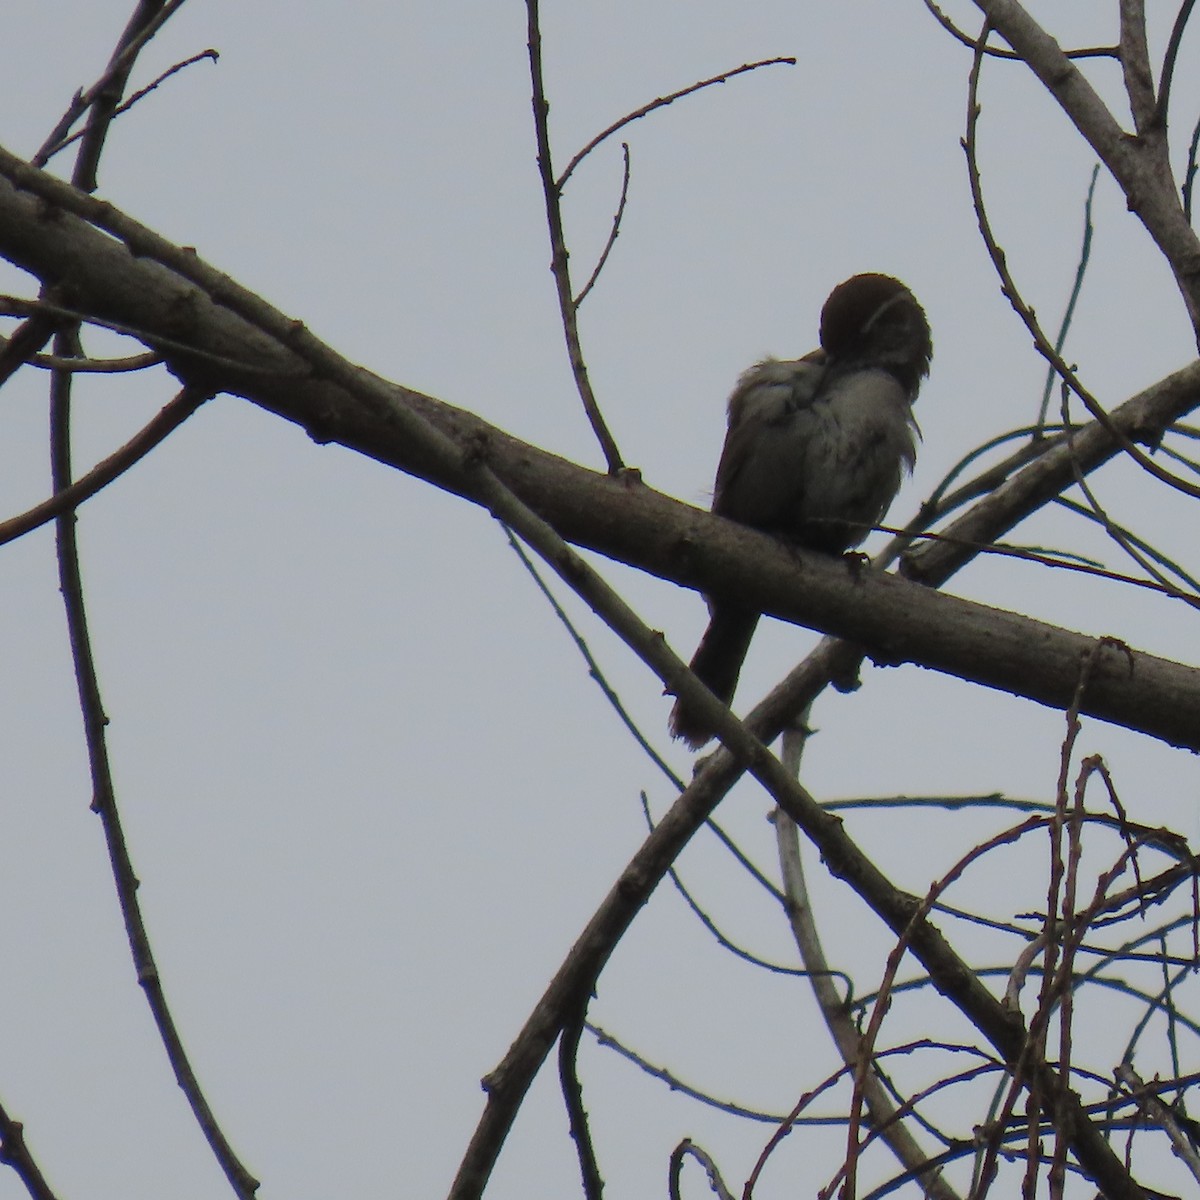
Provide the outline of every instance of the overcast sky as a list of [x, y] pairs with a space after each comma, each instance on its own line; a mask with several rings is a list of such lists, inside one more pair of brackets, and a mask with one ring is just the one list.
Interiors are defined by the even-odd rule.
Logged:
[[[443, 1195], [482, 1108], [478, 1079], [498, 1062], [574, 938], [645, 834], [638, 792], [662, 813], [673, 792], [621, 728], [565, 634], [488, 514], [225, 396], [81, 512], [82, 561], [120, 801], [164, 984], [215, 1110], [268, 1199]], [[961, 149], [969, 52], [949, 39], [917, 1], [543, 0], [543, 31], [553, 144], [560, 166], [597, 130], [656, 96], [760, 57], [797, 58], [691, 97], [628, 128], [633, 172], [621, 238], [581, 317], [593, 383], [623, 455], [655, 488], [706, 506], [732, 382], [756, 358], [811, 350], [826, 293], [851, 273], [882, 270], [906, 280], [930, 314], [936, 358], [916, 411], [924, 436], [916, 473], [891, 512], [904, 520], [960, 456], [989, 436], [1035, 419], [1045, 369], [1000, 293], [974, 224]], [[191, 0], [139, 61], [133, 87], [208, 46], [221, 53], [178, 74], [116, 124], [101, 166], [101, 195], [259, 292], [350, 358], [590, 467], [603, 463], [575, 396], [559, 330], [531, 128], [524, 6], [515, 0], [334, 4]], [[49, 529], [0, 551], [0, 905], [4, 909], [0, 1096], [62, 1197], [211, 1197], [226, 1189], [173, 1081], [134, 978], [94, 814]], [[747, 1105], [784, 1111], [834, 1064], [802, 988], [733, 962], [665, 888], [640, 918], [600, 984], [592, 1018], [695, 1085]], [[805, 780], [817, 797], [971, 792], [1052, 798], [1063, 716], [911, 667], [868, 672], [861, 692], [821, 700]], [[1093, 157], [1021, 65], [992, 64], [984, 74], [981, 158], [995, 226], [1031, 303], [1052, 323], [1069, 296]], [[1095, 197], [1096, 246], [1067, 355], [1105, 404], [1117, 403], [1195, 356], [1174, 284], [1112, 182], [1102, 175]], [[610, 1195], [665, 1195], [666, 1155], [683, 1135], [705, 1144], [739, 1184], [769, 1134], [685, 1101], [590, 1043], [581, 1061]], [[130, 0], [9, 0], [0, 52], [0, 144], [32, 155], [77, 89], [98, 77], [132, 7]], [[975, 564], [950, 590], [1186, 661], [1196, 642], [1183, 605], [1005, 560]], [[1105, 754], [1132, 814], [1196, 834], [1194, 760], [1090, 721], [1080, 750]], [[501, 1198], [576, 1194], [578, 1174], [553, 1076], [544, 1074], [512, 1136], [488, 1194]], [[697, 895], [733, 938], [761, 954], [795, 961], [779, 911], [711, 838], [700, 837], [681, 863]], [[24, 371], [0, 402], [0, 514], [18, 513], [48, 491], [45, 379]], [[847, 817], [898, 883], [922, 891], [970, 845], [976, 824], [944, 814], [934, 822]], [[173, 394], [169, 377], [90, 380], [79, 388], [75, 449], [80, 471], [122, 442]], [[611, 142], [577, 171], [565, 200], [574, 267], [582, 280], [604, 243], [621, 185], [620, 146]], [[569, 596], [564, 601], [638, 722], [684, 776], [691, 759], [668, 743], [661, 686]], [[601, 565], [648, 622], [688, 657], [706, 618], [700, 597], [616, 565]], [[832, 952], [874, 988], [887, 947], [840, 885], [816, 881]], [[1134, 471], [1116, 468], [1096, 484], [1115, 512], [1186, 559], [1195, 542]], [[756, 639], [735, 707], [743, 712], [813, 645], [816, 635], [772, 623]], [[720, 817], [771, 875], [774, 843], [763, 793], [742, 785]], [[1114, 42], [1116, 5], [1042, 5], [1064, 41]], [[1080, 549], [1124, 567], [1105, 541], [1059, 512], [1021, 529], [1020, 541]], [[771, 1185], [809, 1195], [828, 1171], [805, 1173], [802, 1134]], [[1190, 65], [1175, 80], [1179, 130], [1195, 119], [1200, 90]], [[1119, 68], [1101, 60], [1088, 73], [1119, 104]], [[4, 268], [0, 288], [29, 296], [31, 280]], [[127, 342], [91, 335], [89, 349], [127, 354]], [[12, 1173], [0, 1173], [0, 1200], [25, 1194]], [[1015, 886], [999, 871], [979, 888]]]

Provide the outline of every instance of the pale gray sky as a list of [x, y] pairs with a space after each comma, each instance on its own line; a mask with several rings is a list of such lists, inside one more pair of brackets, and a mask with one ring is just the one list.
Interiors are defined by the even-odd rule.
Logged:
[[[269, 1199], [444, 1194], [483, 1104], [478, 1080], [503, 1054], [573, 939], [643, 836], [639, 790], [662, 812], [671, 792], [623, 731], [490, 517], [468, 504], [306, 435], [237, 399], [219, 398], [81, 514], [82, 555], [120, 800], [167, 991], [215, 1110]], [[831, 285], [862, 269], [898, 274], [925, 304], [934, 330], [935, 364], [916, 411], [925, 435], [915, 477], [891, 512], [901, 520], [972, 445], [1035, 416], [1045, 370], [999, 292], [975, 229], [961, 150], [968, 59], [917, 3], [678, 0], [543, 0], [553, 143], [560, 165], [599, 128], [655, 96], [759, 57], [799, 59], [716, 87], [632, 125], [629, 207], [614, 254], [581, 319], [593, 380], [623, 454], [655, 488], [706, 504], [732, 380], [757, 357], [811, 350], [820, 306]], [[133, 86], [209, 45], [222, 54], [175, 77], [115, 126], [101, 169], [102, 196], [240, 279], [362, 364], [592, 467], [602, 462], [575, 398], [559, 333], [530, 118], [523, 4], [493, 2], [316, 4], [192, 0], [140, 61]], [[131, 971], [90, 791], [48, 529], [0, 552], [0, 905], [4, 910], [0, 1093], [62, 1197], [191, 1199], [224, 1194], [224, 1184], [175, 1087]], [[748, 1105], [785, 1109], [834, 1062], [802, 988], [729, 961], [668, 889], [656, 896], [602, 978], [592, 1017], [694, 1084]], [[861, 692], [822, 700], [806, 780], [817, 796], [998, 791], [1048, 799], [1057, 773], [1062, 716], [913, 668], [869, 672]], [[1049, 320], [1069, 295], [1092, 156], [1021, 65], [996, 64], [984, 75], [981, 156], [996, 227], [1031, 301]], [[1195, 357], [1172, 282], [1110, 180], [1100, 178], [1092, 268], [1067, 354], [1110, 405]], [[741, 1183], [770, 1132], [698, 1108], [590, 1043], [583, 1052], [588, 1104], [610, 1195], [663, 1195], [670, 1147], [692, 1135]], [[0, 144], [30, 155], [73, 95], [101, 72], [131, 0], [10, 0], [0, 52]], [[1005, 560], [974, 565], [951, 590], [1184, 660], [1196, 645], [1183, 607]], [[1108, 756], [1132, 814], [1194, 833], [1194, 760], [1091, 721], [1081, 748]], [[538, 1082], [488, 1193], [502, 1200], [577, 1193], [577, 1171], [552, 1071]], [[760, 953], [792, 961], [786, 929], [774, 907], [712, 841], [700, 838], [681, 863], [698, 896], [733, 936]], [[25, 371], [0, 402], [0, 514], [15, 513], [46, 495], [45, 381]], [[80, 388], [75, 449], [80, 470], [121, 442], [171, 395], [170, 379], [101, 379]], [[847, 818], [898, 881], [923, 891], [972, 841], [968, 819], [940, 816], [946, 838], [897, 818]], [[567, 191], [568, 230], [580, 279], [606, 238], [622, 174], [616, 142], [582, 167]], [[667, 702], [647, 670], [568, 598], [624, 701], [682, 774], [690, 759], [665, 739]], [[705, 620], [700, 598], [611, 564], [604, 571], [686, 657]], [[814, 634], [773, 624], [756, 639], [736, 705], [743, 711], [813, 644]], [[837, 945], [862, 913], [843, 888], [819, 880], [832, 947], [874, 987], [886, 946], [874, 932]], [[721, 819], [772, 872], [765, 796], [747, 784], [728, 799]], [[1097, 486], [1121, 516], [1154, 528], [1157, 492], [1129, 471], [1113, 470]], [[763, 1187], [808, 1194], [826, 1180], [802, 1133]], [[1111, 551], [1059, 513], [1044, 514], [1020, 540]], [[1115, 14], [1074, 5], [1065, 39], [1113, 41]], [[1200, 101], [1195, 71], [1180, 71], [1174, 101], [1185, 125]], [[1118, 100], [1118, 67], [1101, 62], [1088, 73]], [[28, 295], [30, 282], [5, 268], [0, 288]], [[13, 1174], [0, 1170], [0, 1200], [24, 1194]], [[1154, 529], [1180, 555], [1195, 540]], [[999, 870], [979, 886], [1013, 887]]]

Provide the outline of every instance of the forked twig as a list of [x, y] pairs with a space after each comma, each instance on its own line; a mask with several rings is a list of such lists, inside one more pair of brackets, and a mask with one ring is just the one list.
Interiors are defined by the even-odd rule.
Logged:
[[[205, 60], [210, 60], [215, 63], [219, 60], [219, 52], [212, 48], [208, 48], [174, 64], [163, 71], [152, 81], [134, 93], [126, 100], [115, 107], [110, 115], [110, 119], [115, 119], [131, 109], [134, 105], [154, 91], [169, 78], [190, 66]], [[81, 129], [64, 137], [52, 147], [46, 157], [52, 157], [86, 135], [87, 129]]]
[[[73, 125], [90, 109], [98, 105], [110, 106], [109, 111], [94, 122], [89, 122], [89, 129], [94, 129], [98, 150], [107, 131], [107, 126], [135, 60], [147, 43], [182, 5], [186, 0], [139, 0], [103, 75], [86, 91], [77, 92], [58, 123], [31, 160], [38, 167], [43, 167], [58, 150]], [[83, 190], [94, 191], [96, 159], [90, 151], [77, 165], [79, 185]]]
[[570, 366], [585, 413], [602, 450], [609, 474], [616, 475], [624, 471], [624, 464], [615, 441], [601, 412], [592, 387], [582, 349], [577, 320], [577, 302], [573, 296], [561, 208], [562, 185], [554, 177], [548, 126], [549, 105], [545, 93], [542, 62], [538, 0], [527, 0], [528, 41], [534, 122], [538, 153], [537, 158], [551, 242], [551, 269], [555, 284]]

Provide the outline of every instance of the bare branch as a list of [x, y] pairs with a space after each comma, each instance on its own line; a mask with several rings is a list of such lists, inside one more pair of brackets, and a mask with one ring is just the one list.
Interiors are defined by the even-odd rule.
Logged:
[[712, 1193], [720, 1200], [734, 1200], [733, 1195], [725, 1184], [716, 1163], [708, 1153], [689, 1139], [685, 1139], [673, 1151], [670, 1158], [669, 1177], [669, 1195], [672, 1200], [681, 1200], [681, 1190], [680, 1186], [682, 1166], [686, 1157], [691, 1156], [703, 1167], [707, 1175]]
[[[93, 791], [92, 807], [101, 819], [117, 894], [135, 969], [177, 1080], [214, 1155], [240, 1200], [254, 1200], [259, 1184], [241, 1162], [217, 1122], [197, 1080], [165, 996], [137, 896], [138, 883], [122, 827], [108, 754], [105, 715], [88, 626], [77, 547], [75, 511], [69, 508], [56, 516], [58, 570], [84, 727]], [[84, 192], [94, 191], [99, 160], [111, 121], [138, 52], [178, 5], [158, 0], [140, 0], [110, 61], [106, 84], [96, 95], [72, 175], [74, 184]], [[60, 496], [73, 486], [70, 429], [73, 372], [54, 369], [50, 380], [50, 449], [54, 490]], [[54, 337], [57, 357], [75, 359], [84, 357], [77, 323], [70, 323]], [[213, 392], [202, 385], [186, 385], [177, 412], [169, 415], [181, 420]]]
[[595, 267], [586, 283], [573, 302], [574, 309], [578, 309], [595, 284], [609, 257], [618, 236], [626, 205], [630, 180], [630, 152], [628, 143], [622, 143], [623, 159], [623, 174], [621, 190], [610, 233]]
[[[302, 424], [323, 440], [336, 439], [465, 496], [503, 517], [510, 502], [496, 485], [504, 480], [564, 537], [688, 586], [717, 592], [736, 588], [763, 611], [849, 637], [888, 661], [911, 660], [1061, 707], [1070, 702], [1078, 657], [1090, 639], [953, 598], [911, 589], [894, 577], [852, 572], [825, 557], [782, 549], [775, 540], [655, 494], [640, 484], [595, 477], [455, 409], [387, 383], [343, 359], [304, 328], [228, 278], [114, 210], [0, 152], [0, 177], [13, 175], [43, 198], [86, 213], [137, 254], [60, 213], [51, 239], [45, 237], [44, 206], [0, 183], [0, 246], [26, 268], [69, 278], [88, 308], [119, 309], [129, 323], [154, 331], [170, 319], [178, 334], [179, 312], [188, 313], [188, 336], [198, 349], [221, 348], [261, 367], [252, 374], [226, 372], [185, 355], [167, 355], [172, 371], [246, 396]], [[1088, 697], [1090, 713], [1190, 745], [1200, 730], [1200, 695], [1187, 668], [1141, 654], [1132, 681], [1114, 669]], [[1194, 406], [1200, 369], [1180, 371], [1156, 397], [1166, 408]], [[1098, 462], [1108, 454], [1106, 437], [1088, 443]], [[177, 275], [205, 288], [221, 302], [214, 305]], [[684, 683], [672, 668], [666, 684], [673, 691]], [[1060, 478], [1048, 468], [1041, 482]], [[169, 273], [147, 259], [169, 263]]]
[[[134, 356], [116, 361], [122, 363], [137, 362], [143, 366], [163, 362], [170, 351], [208, 361], [211, 365], [239, 372], [269, 373], [269, 368], [207, 352], [177, 339], [164, 336], [147, 328], [135, 326], [63, 306], [46, 299], [31, 300], [0, 293], [0, 316], [28, 316], [39, 315], [56, 320], [56, 329], [65, 323], [92, 325], [133, 338], [158, 348], [159, 352], [144, 356]], [[98, 362], [88, 356], [71, 359], [51, 355], [47, 367], [74, 373], [88, 370], [86, 364]]]
[[[169, 78], [184, 69], [201, 61], [210, 60], [215, 63], [219, 61], [219, 52], [212, 48], [208, 48], [177, 63], [166, 69], [149, 84], [135, 92], [126, 100], [118, 105], [111, 114], [112, 121], [127, 112], [136, 104], [154, 91]], [[47, 157], [53, 156], [84, 136], [87, 131], [83, 129], [64, 137], [56, 143]]]
[[538, 164], [551, 242], [551, 264], [571, 369], [586, 415], [604, 454], [609, 474], [616, 475], [624, 471], [624, 464], [615, 441], [603, 417], [590, 382], [578, 329], [577, 303], [574, 299], [561, 211], [562, 183], [555, 182], [548, 128], [549, 105], [545, 95], [542, 65], [538, 0], [526, 0], [528, 21], [528, 45], [531, 77], [533, 113], [538, 152]]
[[[1091, 248], [1094, 231], [1092, 216], [1095, 189], [1099, 174], [1099, 164], [1093, 167], [1084, 205], [1083, 235], [1073, 284], [1054, 345], [1055, 353], [1061, 357], [1090, 260]], [[1047, 376], [1037, 422], [1039, 427], [1044, 426], [1057, 373], [1053, 364], [1047, 367]]]
[[[874, 1125], [902, 1165], [919, 1177], [926, 1196], [938, 1200], [953, 1200], [958, 1195], [939, 1171], [928, 1169], [928, 1157], [899, 1118], [898, 1111], [879, 1079], [878, 1072], [841, 996], [835, 987], [809, 899], [802, 862], [797, 827], [787, 814], [779, 809], [773, 814], [788, 920], [819, 1009], [834, 1044], [845, 1066], [852, 1071], [861, 1063], [867, 1063], [861, 1077], [862, 1094]], [[784, 733], [783, 756], [788, 769], [798, 775], [801, 755], [808, 736], [807, 729], [796, 729]]]
[[[934, 0], [924, 0], [926, 8], [942, 28], [963, 45], [974, 51], [979, 47], [979, 42], [955, 25]], [[1065, 51], [1066, 56], [1071, 59], [1098, 57], [1119, 58], [1119, 47], [1094, 47]], [[1012, 61], [1023, 61], [1020, 55], [1009, 49], [984, 45], [982, 52], [987, 56]]]
[[1144, 0], [1119, 0], [1120, 24], [1120, 57], [1127, 93], [1138, 136], [1143, 135], [1154, 127], [1160, 111], [1155, 95], [1146, 34]]
[[37, 351], [49, 341], [54, 332], [59, 326], [59, 322], [46, 312], [36, 311], [31, 313], [18, 329], [8, 338], [0, 338], [0, 385], [6, 382], [24, 365], [35, 358]]
[[1172, 29], [1165, 52], [1159, 83], [1158, 110], [1155, 116], [1155, 123], [1164, 127], [1167, 123], [1171, 88], [1174, 76], [1178, 52], [1185, 29], [1194, 9], [1195, 0], [1183, 0]]
[[[138, 981], [145, 994], [172, 1068], [204, 1135], [239, 1199], [253, 1200], [259, 1185], [235, 1154], [205, 1098], [190, 1063], [165, 996], [137, 896], [138, 881], [126, 843], [119, 812], [107, 748], [107, 717], [104, 711], [87, 624], [76, 540], [74, 510], [68, 509], [57, 516], [59, 574], [83, 718], [93, 790], [92, 808], [101, 819], [118, 897]], [[51, 412], [51, 441], [54, 486], [57, 494], [67, 493], [73, 484], [69, 441], [71, 374], [56, 371], [52, 377]], [[57, 352], [73, 358], [81, 353], [76, 332], [57, 334]], [[175, 413], [180, 419], [204, 397], [185, 391], [186, 398]]]
[[61, 371], [73, 374], [116, 374], [137, 372], [162, 363], [162, 355], [154, 352], [144, 353], [111, 359], [84, 358], [69, 359], [50, 354], [36, 354], [29, 360], [31, 365], [43, 369]]
[[614, 1052], [634, 1065], [649, 1076], [666, 1084], [670, 1090], [687, 1096], [704, 1105], [746, 1120], [774, 1125], [785, 1119], [781, 1114], [748, 1107], [733, 1101], [723, 1100], [686, 1082], [670, 1071], [649, 1061], [613, 1036], [610, 1032], [588, 1021], [586, 1028], [596, 1039], [599, 1045]]
[[161, 443], [210, 397], [188, 386], [173, 399], [140, 431], [122, 447], [67, 487], [24, 513], [0, 523], [0, 546], [18, 538], [65, 513], [72, 511], [128, 470]]
[[56, 1195], [50, 1187], [27, 1146], [22, 1123], [10, 1117], [4, 1107], [0, 1104], [0, 1161], [12, 1167], [34, 1200], [57, 1200]]
[[569, 1119], [570, 1135], [576, 1146], [585, 1200], [601, 1200], [604, 1186], [591, 1136], [577, 1069], [577, 1056], [581, 1037], [585, 1027], [588, 997], [583, 997], [574, 1015], [566, 1023], [559, 1040], [559, 1069], [560, 1085]]
[[[183, 4], [186, 0], [138, 0], [137, 6], [103, 75], [87, 92], [78, 92], [52, 132], [32, 159], [35, 165], [44, 166], [61, 147], [62, 141], [79, 118], [95, 106], [102, 105], [110, 109], [106, 114], [89, 123], [94, 126], [95, 149], [88, 152], [88, 158], [97, 153], [112, 117], [112, 110], [120, 99], [127, 78], [137, 57], [148, 42]], [[86, 191], [95, 190], [94, 165], [88, 168], [86, 156], [76, 168], [79, 185]]]
[[797, 60], [793, 57], [777, 57], [746, 64], [690, 85], [677, 91], [656, 99], [622, 117], [593, 137], [570, 161], [556, 182], [558, 189], [562, 189], [570, 177], [586, 157], [609, 138], [631, 123], [696, 92], [718, 84], [722, 84], [739, 75], [773, 65], [786, 65], [795, 66]]
[[1171, 1109], [1157, 1096], [1147, 1089], [1143, 1081], [1128, 1063], [1123, 1063], [1117, 1069], [1117, 1077], [1130, 1088], [1131, 1092], [1152, 1118], [1168, 1135], [1174, 1153], [1198, 1182], [1200, 1182], [1200, 1155], [1193, 1140], [1184, 1132]]

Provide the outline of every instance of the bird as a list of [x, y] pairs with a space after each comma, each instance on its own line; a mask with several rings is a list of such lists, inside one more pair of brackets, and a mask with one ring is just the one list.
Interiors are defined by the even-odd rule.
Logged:
[[[858, 546], [885, 513], [914, 464], [919, 431], [911, 410], [932, 358], [932, 335], [924, 310], [904, 283], [883, 273], [856, 274], [833, 289], [821, 310], [818, 349], [797, 360], [765, 359], [742, 373], [728, 401], [728, 428], [716, 473], [712, 512], [774, 536], [801, 548], [838, 556]], [[730, 595], [707, 597], [711, 618], [689, 667], [719, 700], [729, 704], [761, 613]], [[670, 716], [671, 734], [697, 750], [713, 737], [714, 729], [682, 701], [677, 701]]]

